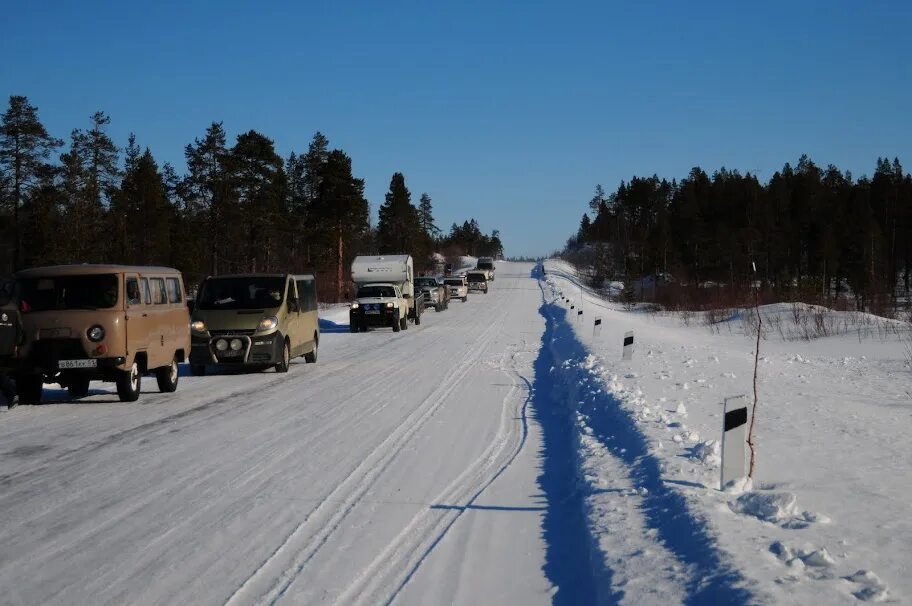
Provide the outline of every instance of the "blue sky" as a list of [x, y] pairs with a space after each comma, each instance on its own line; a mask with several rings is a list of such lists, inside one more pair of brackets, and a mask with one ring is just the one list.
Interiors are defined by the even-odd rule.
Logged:
[[231, 136], [253, 128], [273, 138], [281, 155], [304, 150], [317, 129], [351, 155], [376, 213], [394, 171], [403, 171], [415, 202], [422, 191], [431, 193], [440, 227], [475, 216], [483, 230], [500, 229], [509, 255], [539, 255], [558, 248], [575, 229], [597, 182], [611, 190], [635, 173], [681, 178], [695, 165], [757, 171], [762, 179], [805, 152], [820, 165], [833, 163], [858, 175], [872, 172], [877, 156], [898, 156], [912, 170], [912, 48], [909, 44], [912, 2], [718, 2], [449, 2], [247, 2], [224, 0], [220, 2], [18, 2], [6, 7], [0, 47], [0, 95], [27, 94], [52, 134], [64, 138], [99, 108], [112, 116], [111, 135], [123, 146], [130, 131], [160, 159], [183, 169], [183, 149], [214, 120], [222, 120]]

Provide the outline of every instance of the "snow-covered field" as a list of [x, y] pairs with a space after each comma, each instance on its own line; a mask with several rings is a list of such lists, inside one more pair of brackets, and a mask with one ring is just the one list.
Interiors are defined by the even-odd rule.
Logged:
[[[722, 397], [749, 392], [753, 344], [736, 317], [714, 331], [670, 317], [629, 312], [581, 294], [570, 267], [548, 261], [546, 278], [533, 264], [500, 263], [489, 295], [475, 294], [404, 332], [348, 333], [346, 306], [322, 308], [320, 361], [312, 366], [296, 360], [289, 374], [261, 373], [182, 378], [176, 394], [158, 394], [150, 379], [138, 404], [119, 403], [111, 385], [95, 384], [89, 397], [68, 403], [65, 391], [48, 390], [51, 403], [0, 413], [0, 604], [592, 604], [854, 603], [861, 599], [903, 602], [912, 596], [909, 451], [907, 447], [912, 421], [912, 387], [903, 344], [895, 339], [844, 335], [809, 341], [768, 337], [762, 345], [756, 490], [740, 495], [717, 490]], [[631, 362], [619, 360], [625, 330], [635, 330], [637, 350]], [[595, 315], [604, 319], [600, 337], [591, 333]]]
[[[756, 439], [758, 446], [754, 491], [739, 495], [718, 491], [723, 398], [752, 392], [753, 343], [738, 313], [711, 328], [694, 321], [685, 326], [680, 316], [627, 312], [581, 290], [572, 268], [558, 261], [548, 261], [544, 292], [557, 382], [568, 406], [578, 412], [579, 462], [588, 492], [585, 502], [597, 548], [623, 603], [715, 603], [734, 594], [751, 603], [830, 604], [885, 600], [901, 604], [912, 598], [912, 521], [909, 516], [912, 482], [909, 436], [912, 431], [912, 372], [907, 361], [907, 326], [879, 329], [865, 320], [830, 318], [831, 325], [857, 324], [845, 334], [808, 340], [773, 328], [761, 343]], [[791, 322], [792, 305], [762, 310], [768, 326]], [[636, 351], [629, 363], [621, 360], [623, 334], [634, 330]], [[602, 317], [601, 334], [594, 337], [594, 318]]]

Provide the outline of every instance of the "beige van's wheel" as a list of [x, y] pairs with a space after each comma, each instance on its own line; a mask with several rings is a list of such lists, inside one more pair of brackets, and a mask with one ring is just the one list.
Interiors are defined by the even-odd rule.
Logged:
[[155, 374], [160, 392], [165, 393], [171, 393], [176, 391], [179, 378], [179, 366], [175, 358], [169, 366], [161, 367], [155, 370]]
[[317, 335], [314, 335], [314, 344], [313, 349], [310, 353], [306, 353], [304, 356], [306, 363], [316, 363], [318, 356], [318, 339]]
[[141, 375], [138, 364], [134, 361], [129, 371], [118, 371], [116, 380], [116, 384], [118, 395], [121, 401], [126, 402], [132, 402], [138, 400], [141, 389]]
[[275, 367], [276, 372], [281, 373], [286, 373], [289, 369], [291, 356], [290, 351], [290, 343], [286, 340], [283, 347], [282, 361], [276, 364]]

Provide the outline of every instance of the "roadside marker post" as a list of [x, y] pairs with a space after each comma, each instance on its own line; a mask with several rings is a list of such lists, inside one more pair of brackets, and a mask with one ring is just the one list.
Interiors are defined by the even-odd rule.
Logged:
[[634, 335], [633, 331], [629, 331], [624, 334], [623, 349], [623, 360], [627, 361], [632, 360], [633, 353], [634, 347]]
[[594, 319], [593, 337], [600, 337], [602, 318], [598, 317]]
[[721, 471], [720, 489], [725, 490], [727, 486], [738, 480], [747, 476], [746, 463], [746, 432], [748, 417], [747, 399], [744, 395], [725, 398], [724, 404]]

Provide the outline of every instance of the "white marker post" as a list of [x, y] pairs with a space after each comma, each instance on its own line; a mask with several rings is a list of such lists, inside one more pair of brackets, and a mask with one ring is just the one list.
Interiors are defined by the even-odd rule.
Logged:
[[593, 337], [600, 337], [602, 318], [598, 317], [594, 319]]
[[634, 349], [634, 333], [631, 331], [627, 331], [624, 336], [623, 347], [623, 360], [627, 361], [632, 360], [633, 353]]
[[733, 397], [726, 398], [724, 402], [724, 415], [722, 445], [721, 477], [720, 486], [724, 491], [727, 486], [741, 479], [746, 477], [746, 432], [748, 416], [747, 398], [743, 395]]

